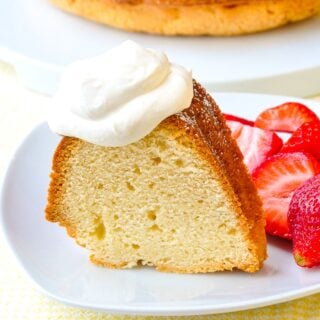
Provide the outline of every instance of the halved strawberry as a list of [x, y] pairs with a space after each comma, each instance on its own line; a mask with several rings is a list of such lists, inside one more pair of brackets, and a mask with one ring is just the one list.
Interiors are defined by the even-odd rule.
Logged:
[[292, 237], [288, 227], [287, 216], [289, 205], [293, 192], [307, 180], [311, 177], [320, 172], [320, 165], [316, 159], [311, 155], [303, 152], [297, 152], [295, 153], [279, 153], [269, 158], [256, 169], [252, 175], [253, 179], [263, 203], [264, 210], [266, 215], [266, 230], [269, 234], [278, 236], [289, 239]]
[[296, 130], [285, 144], [283, 145], [282, 152], [293, 152], [302, 151], [310, 153], [316, 158], [320, 161], [320, 120], [305, 123]]
[[288, 132], [292, 132], [298, 129], [303, 123], [313, 121], [318, 119], [317, 115], [306, 106], [300, 103], [294, 102], [288, 102], [272, 108], [269, 108], [262, 112], [257, 118], [255, 122], [255, 126], [264, 129], [274, 131]]
[[223, 114], [226, 120], [234, 121], [239, 122], [246, 125], [253, 126], [254, 126], [254, 121], [253, 121], [243, 118], [233, 115], [224, 113], [225, 114]]
[[293, 245], [293, 253], [297, 264], [304, 267], [312, 267], [320, 264], [320, 173], [306, 182], [294, 192], [289, 208], [288, 217], [288, 221], [289, 227], [292, 233]]
[[274, 154], [280, 150], [283, 144], [282, 140], [275, 133], [246, 125], [239, 122], [227, 120], [227, 124], [231, 130], [233, 138], [236, 140], [239, 147], [244, 157], [244, 162], [247, 166], [250, 172], [251, 172], [264, 161], [270, 156]]

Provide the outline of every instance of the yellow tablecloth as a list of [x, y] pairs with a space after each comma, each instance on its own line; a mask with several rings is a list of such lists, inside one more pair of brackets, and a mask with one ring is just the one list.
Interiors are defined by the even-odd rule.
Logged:
[[[0, 320], [17, 319], [43, 320], [50, 319], [111, 319], [115, 320], [126, 319], [153, 319], [157, 317], [141, 317], [113, 316], [66, 306], [47, 297], [38, 291], [24, 274], [5, 245], [0, 234]], [[0, 61], [0, 176], [2, 175], [10, 156], [27, 132], [31, 130], [36, 123], [45, 119], [48, 106], [49, 98], [25, 90], [15, 76], [13, 69]], [[305, 298], [286, 303], [248, 311], [208, 316], [195, 316], [187, 318], [194, 319], [238, 319], [279, 320], [288, 319], [292, 320], [311, 319], [320, 319], [320, 293]], [[178, 317], [168, 317], [173, 319]]]

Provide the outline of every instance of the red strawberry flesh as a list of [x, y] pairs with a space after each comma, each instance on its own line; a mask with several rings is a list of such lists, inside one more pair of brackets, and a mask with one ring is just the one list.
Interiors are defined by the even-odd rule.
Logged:
[[251, 172], [264, 161], [270, 156], [274, 154], [280, 150], [283, 144], [281, 139], [275, 133], [246, 125], [239, 122], [227, 120], [227, 124], [231, 130], [233, 138], [236, 140], [239, 147], [244, 157], [244, 162], [247, 166], [250, 172]]
[[292, 234], [293, 244], [293, 253], [297, 264], [304, 267], [311, 267], [320, 265], [320, 173], [307, 181], [294, 192], [289, 208], [288, 217], [288, 223]]
[[224, 113], [224, 116], [226, 120], [234, 121], [239, 122], [246, 125], [253, 126], [254, 126], [254, 122], [250, 120], [244, 118], [229, 114]]
[[262, 200], [266, 218], [266, 230], [269, 234], [289, 239], [291, 239], [291, 233], [288, 226], [287, 220], [287, 216], [289, 205], [293, 192], [307, 180], [311, 177], [320, 172], [320, 165], [312, 155], [300, 152], [294, 153], [280, 153], [268, 158], [265, 162], [255, 169], [252, 175], [259, 194]]
[[320, 161], [320, 120], [305, 123], [296, 130], [289, 139], [284, 145], [281, 151], [284, 152], [293, 152], [302, 151], [310, 153], [317, 159]]
[[303, 123], [318, 120], [318, 116], [306, 106], [303, 104], [295, 102], [288, 102], [272, 108], [269, 108], [262, 112], [257, 118], [255, 122], [255, 126], [266, 130], [286, 132], [292, 132], [298, 129]]

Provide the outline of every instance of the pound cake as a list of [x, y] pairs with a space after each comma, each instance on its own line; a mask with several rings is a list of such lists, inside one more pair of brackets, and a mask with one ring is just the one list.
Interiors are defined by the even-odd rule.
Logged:
[[[69, 136], [63, 137], [55, 152], [53, 163], [46, 210], [46, 218], [65, 227], [69, 235], [75, 238], [76, 242], [90, 251], [92, 263], [112, 268], [129, 268], [139, 265], [155, 266], [160, 271], [183, 273], [199, 273], [238, 269], [253, 273], [260, 269], [266, 257], [265, 221], [260, 200], [247, 169], [244, 164], [242, 155], [226, 124], [223, 116], [215, 102], [197, 82], [192, 82], [193, 91], [190, 105], [182, 110], [164, 119], [144, 137], [129, 144], [117, 146], [106, 146], [86, 141], [81, 138]], [[57, 130], [57, 126], [50, 124]]]
[[283, 0], [50, 0], [57, 6], [67, 11], [86, 18], [115, 27], [131, 31], [136, 31], [167, 35], [236, 35], [256, 32], [274, 28], [293, 22], [305, 19], [316, 14], [320, 8], [320, 0], [303, 0], [299, 1]]

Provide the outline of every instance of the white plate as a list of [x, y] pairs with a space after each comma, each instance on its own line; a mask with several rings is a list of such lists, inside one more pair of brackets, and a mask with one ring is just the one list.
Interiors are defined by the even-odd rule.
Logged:
[[[297, 267], [293, 260], [289, 242], [271, 238], [268, 245], [269, 257], [261, 271], [255, 274], [248, 274], [241, 272], [224, 272], [202, 275], [179, 275], [158, 272], [151, 268], [143, 268], [128, 270], [112, 270], [94, 266], [89, 262], [86, 250], [75, 244], [73, 239], [67, 236], [64, 228], [44, 220], [44, 210], [52, 156], [59, 139], [56, 135], [50, 132], [46, 124], [42, 124], [34, 129], [18, 149], [7, 171], [2, 190], [1, 220], [8, 243], [24, 270], [39, 287], [50, 296], [67, 304], [113, 313], [153, 315], [184, 315], [218, 313], [252, 308], [277, 303], [320, 292], [320, 269], [305, 269]], [[246, 94], [219, 94], [215, 96], [223, 111], [253, 118], [263, 107], [275, 105], [289, 99], [284, 97]], [[320, 106], [314, 102], [306, 101], [308, 105], [319, 112]]]
[[109, 49], [127, 39], [135, 40], [143, 45], [165, 51], [171, 59], [185, 66], [193, 69], [196, 78], [210, 90], [219, 91], [239, 91], [273, 93], [298, 96], [310, 96], [319, 93], [320, 63], [320, 16], [300, 23], [271, 31], [247, 36], [225, 38], [221, 37], [165, 37], [126, 32], [106, 27], [65, 13], [57, 9], [47, 0], [0, 0], [0, 19], [2, 27], [0, 31], [0, 58], [13, 63], [20, 77], [28, 87], [42, 92], [53, 93], [57, 85], [61, 69], [67, 64], [77, 59], [92, 56]]

